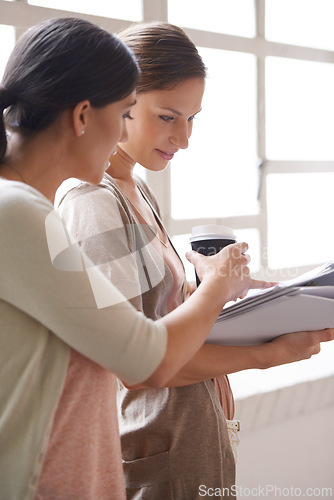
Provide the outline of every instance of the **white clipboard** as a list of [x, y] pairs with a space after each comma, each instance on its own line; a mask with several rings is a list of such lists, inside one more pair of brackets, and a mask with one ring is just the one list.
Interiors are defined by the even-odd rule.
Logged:
[[209, 334], [206, 342], [224, 345], [253, 345], [267, 342], [280, 335], [291, 332], [320, 330], [327, 328], [334, 327], [334, 286], [307, 287], [293, 288], [287, 294], [279, 296], [269, 301], [260, 303], [252, 308], [248, 308], [231, 317], [219, 317]]

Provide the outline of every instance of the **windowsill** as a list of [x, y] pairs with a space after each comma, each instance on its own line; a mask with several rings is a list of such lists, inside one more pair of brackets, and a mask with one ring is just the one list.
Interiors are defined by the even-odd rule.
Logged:
[[334, 375], [334, 341], [322, 344], [322, 349], [320, 353], [307, 360], [280, 366], [264, 370], [248, 370], [229, 375], [231, 386], [236, 400], [256, 395], [256, 394], [273, 391], [297, 384]]

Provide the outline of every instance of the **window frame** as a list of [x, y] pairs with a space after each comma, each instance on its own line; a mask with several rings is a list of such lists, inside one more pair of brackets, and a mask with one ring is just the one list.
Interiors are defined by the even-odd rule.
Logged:
[[[283, 173], [334, 172], [334, 161], [312, 161], [268, 160], [266, 156], [265, 81], [265, 59], [269, 56], [317, 62], [334, 63], [334, 51], [315, 48], [292, 45], [270, 41], [265, 38], [265, 0], [254, 0], [255, 6], [256, 34], [255, 38], [249, 38], [197, 30], [181, 26], [197, 46], [253, 54], [257, 61], [257, 148], [259, 163], [259, 177], [260, 177], [258, 198], [259, 206], [259, 213], [254, 215], [247, 215], [231, 217], [180, 219], [176, 220], [171, 217], [171, 180], [170, 168], [158, 176], [148, 171], [147, 181], [157, 195], [164, 221], [171, 236], [190, 233], [193, 226], [211, 223], [232, 226], [235, 230], [242, 229], [255, 228], [259, 231], [260, 241], [260, 270], [257, 274], [257, 278], [275, 280], [284, 280], [292, 277], [290, 268], [273, 270], [268, 268], [268, 254], [267, 203], [266, 176], [273, 173]], [[311, 269], [315, 266], [313, 265], [294, 268], [294, 274], [300, 274]], [[156, 0], [162, 3], [167, 4], [167, 0]]]
[[[182, 27], [197, 46], [253, 54], [257, 59], [257, 150], [259, 162], [259, 171], [260, 183], [258, 200], [259, 204], [259, 214], [229, 217], [182, 219], [172, 219], [171, 214], [171, 177], [169, 168], [158, 174], [148, 171], [146, 177], [149, 184], [155, 193], [160, 205], [162, 217], [168, 231], [172, 237], [178, 235], [190, 233], [192, 226], [210, 223], [232, 226], [235, 230], [242, 229], [255, 228], [259, 231], [260, 241], [260, 270], [258, 277], [264, 278], [268, 277], [272, 280], [291, 277], [291, 269], [282, 269], [272, 270], [268, 269], [267, 251], [268, 245], [266, 176], [273, 173], [283, 173], [334, 172], [334, 161], [275, 161], [266, 159], [265, 108], [265, 60], [267, 56], [328, 63], [334, 64], [334, 51], [285, 44], [266, 40], [265, 35], [265, 0], [254, 0], [256, 21], [256, 37], [250, 38], [224, 34]], [[115, 32], [134, 24], [129, 21], [34, 6], [30, 5], [27, 0], [0, 0], [1, 24], [15, 27], [17, 38], [30, 26], [49, 18], [59, 16], [67, 17], [72, 16], [90, 20], [111, 32]], [[143, 0], [143, 22], [154, 20], [168, 21], [168, 0]], [[297, 274], [307, 271], [314, 266], [304, 266], [295, 270]]]

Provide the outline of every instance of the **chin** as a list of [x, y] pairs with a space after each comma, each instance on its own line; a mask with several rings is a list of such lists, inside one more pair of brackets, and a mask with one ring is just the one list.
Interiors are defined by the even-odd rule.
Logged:
[[170, 162], [166, 160], [166, 161], [161, 160], [163, 161], [152, 163], [154, 164], [150, 165], [149, 170], [157, 172], [161, 172], [165, 170], [168, 166]]
[[137, 160], [138, 165], [139, 164], [147, 170], [153, 172], [160, 172], [164, 171], [167, 167], [169, 163], [169, 161], [162, 161], [164, 160], [158, 161], [143, 161]]

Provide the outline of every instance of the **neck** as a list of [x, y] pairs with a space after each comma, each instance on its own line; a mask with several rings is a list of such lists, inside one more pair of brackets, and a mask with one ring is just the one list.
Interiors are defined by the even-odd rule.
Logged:
[[133, 176], [133, 170], [136, 163], [120, 146], [117, 146], [117, 152], [109, 158], [110, 165], [106, 172], [115, 179], [118, 183], [122, 184], [126, 183], [132, 185], [135, 183]]
[[33, 137], [28, 140], [16, 133], [12, 133], [8, 142], [7, 152], [0, 168], [0, 175], [10, 180], [22, 182], [34, 188], [43, 194], [53, 204], [56, 191], [58, 187], [64, 179], [57, 179], [58, 170], [54, 159], [53, 149], [49, 142], [45, 141], [45, 146], [42, 141], [35, 141]]

